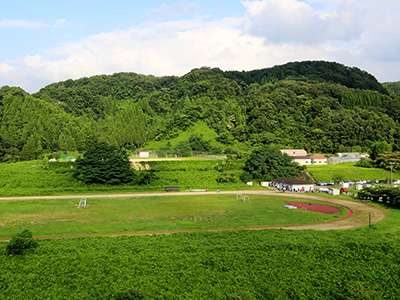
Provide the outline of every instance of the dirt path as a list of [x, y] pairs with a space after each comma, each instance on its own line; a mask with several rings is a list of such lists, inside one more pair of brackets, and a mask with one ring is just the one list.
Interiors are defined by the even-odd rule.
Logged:
[[[237, 194], [239, 193], [245, 195], [267, 195], [272, 196], [297, 198], [306, 200], [309, 199], [323, 201], [329, 203], [343, 206], [351, 210], [352, 214], [348, 217], [336, 221], [302, 225], [280, 226], [273, 226], [253, 228], [252, 229], [274, 228], [295, 229], [308, 229], [321, 230], [344, 229], [366, 226], [369, 224], [369, 213], [371, 213], [371, 222], [374, 223], [384, 219], [386, 215], [383, 210], [363, 203], [333, 198], [322, 197], [315, 194], [293, 193], [281, 193], [269, 190], [248, 190], [244, 191], [221, 191], [220, 194]], [[208, 192], [166, 192], [123, 194], [101, 195], [87, 195], [65, 196], [46, 196], [24, 197], [0, 198], [0, 200], [10, 200], [17, 201], [43, 199], [70, 199], [93, 198], [109, 198], [132, 197], [166, 196], [184, 196], [196, 194], [197, 195], [203, 195], [217, 194], [217, 192], [208, 191]], [[173, 233], [171, 232], [163, 232], [166, 233]], [[219, 230], [225, 230], [223, 229], [216, 229]]]

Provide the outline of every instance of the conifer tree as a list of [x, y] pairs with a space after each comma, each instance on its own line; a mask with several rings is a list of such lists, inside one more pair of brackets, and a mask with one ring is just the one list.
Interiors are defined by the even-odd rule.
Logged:
[[88, 184], [92, 183], [113, 184], [127, 183], [133, 180], [134, 176], [133, 170], [126, 151], [115, 146], [111, 146], [104, 143], [96, 143], [84, 153], [82, 157], [79, 157], [76, 161], [74, 171], [74, 177]]

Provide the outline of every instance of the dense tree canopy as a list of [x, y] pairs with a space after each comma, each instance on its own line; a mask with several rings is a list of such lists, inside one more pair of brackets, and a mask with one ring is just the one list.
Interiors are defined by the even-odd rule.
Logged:
[[272, 142], [282, 148], [303, 148], [310, 152], [329, 153], [353, 151], [371, 152], [375, 143], [387, 143], [394, 152], [400, 150], [400, 98], [396, 92], [396, 85], [382, 85], [371, 75], [364, 71], [329, 62], [299, 62], [271, 68], [246, 72], [225, 72], [219, 69], [202, 68], [196, 69], [181, 77], [170, 76], [164, 77], [145, 76], [133, 73], [120, 73], [109, 76], [103, 75], [55, 83], [44, 88], [34, 95], [29, 95], [19, 88], [5, 86], [0, 89], [0, 161], [35, 159], [59, 151], [84, 151], [95, 142], [102, 142], [132, 150], [150, 145], [154, 149], [185, 149], [190, 134], [204, 133], [203, 123], [211, 134], [202, 138], [211, 144], [194, 146], [204, 149], [219, 149], [223, 151], [247, 151]]
[[253, 150], [245, 164], [244, 171], [240, 178], [245, 182], [254, 180], [261, 181], [268, 181], [283, 177], [297, 177], [300, 173], [302, 169], [297, 163], [293, 161], [293, 158], [281, 152], [277, 146], [265, 146], [258, 149]]

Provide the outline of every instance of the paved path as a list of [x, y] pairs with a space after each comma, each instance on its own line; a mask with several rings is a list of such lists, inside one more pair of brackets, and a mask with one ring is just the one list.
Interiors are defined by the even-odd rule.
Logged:
[[[253, 229], [273, 228], [296, 229], [308, 229], [321, 230], [344, 229], [366, 226], [369, 224], [369, 213], [371, 213], [371, 222], [374, 223], [384, 219], [386, 215], [383, 210], [360, 202], [339, 199], [327, 197], [318, 196], [318, 194], [290, 193], [284, 193], [268, 190], [247, 190], [243, 191], [221, 191], [220, 194], [237, 194], [239, 193], [245, 195], [264, 195], [282, 197], [290, 197], [304, 199], [310, 199], [322, 201], [333, 204], [344, 206], [352, 211], [352, 216], [332, 222], [327, 222], [301, 225], [281, 226], [276, 226], [258, 227]], [[209, 191], [207, 192], [156, 192], [124, 194], [98, 195], [86, 195], [64, 196], [45, 196], [23, 197], [16, 197], [0, 198], [0, 200], [10, 200], [17, 201], [43, 199], [70, 199], [93, 198], [109, 198], [132, 197], [166, 196], [173, 196], [202, 195], [217, 194], [217, 192]], [[164, 232], [168, 234], [173, 232]], [[216, 229], [220, 231], [224, 229]]]

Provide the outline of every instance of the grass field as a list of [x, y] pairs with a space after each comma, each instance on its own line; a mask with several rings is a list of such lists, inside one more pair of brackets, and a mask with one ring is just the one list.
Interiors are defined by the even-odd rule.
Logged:
[[27, 228], [37, 236], [92, 234], [161, 231], [219, 228], [235, 228], [260, 226], [293, 225], [327, 221], [345, 216], [347, 211], [343, 210], [339, 213], [332, 215], [302, 210], [291, 210], [284, 208], [285, 197], [278, 197], [251, 195], [251, 202], [244, 202], [236, 199], [235, 195], [214, 195], [122, 198], [88, 198], [86, 208], [77, 208], [79, 199], [48, 200], [0, 201], [0, 237], [8, 237]]
[[[358, 167], [353, 163], [340, 163], [342, 164], [333, 165], [307, 166], [307, 170], [313, 178], [320, 182], [325, 182], [333, 180], [335, 176], [339, 176], [344, 180], [371, 180], [375, 179], [382, 180], [391, 179], [390, 171], [382, 169], [372, 168], [364, 168]], [[393, 180], [400, 179], [400, 174], [397, 172], [393, 172]]]
[[[389, 217], [373, 226], [348, 230], [317, 231], [309, 230], [294, 231], [277, 229], [179, 233], [167, 235], [108, 237], [90, 237], [67, 239], [47, 239], [39, 241], [39, 247], [32, 253], [13, 256], [1, 255], [7, 243], [0, 243], [0, 299], [188, 299], [246, 300], [293, 299], [400, 299], [400, 279], [400, 210], [390, 209]], [[143, 298], [126, 296], [135, 292], [148, 297]]]
[[[369, 204], [385, 208], [386, 219], [373, 224], [371, 230], [367, 226], [346, 230], [315, 231], [311, 230], [284, 230], [280, 229], [177, 233], [169, 235], [102, 237], [87, 237], [39, 240], [39, 247], [24, 255], [4, 256], [7, 242], [0, 242], [0, 299], [136, 299], [129, 295], [136, 293], [148, 296], [140, 299], [208, 299], [235, 300], [288, 299], [400, 299], [400, 210], [377, 203]], [[345, 212], [334, 215], [324, 215], [316, 212], [284, 209], [283, 197], [251, 196], [251, 202], [237, 201], [234, 195], [196, 196], [97, 199], [88, 199], [87, 209], [77, 209], [79, 199], [10, 201], [0, 201], [0, 237], [8, 237], [27, 228], [36, 236], [151, 231], [231, 227], [265, 226], [319, 222], [343, 216]], [[185, 162], [157, 162], [153, 164], [158, 177], [154, 185], [136, 187], [127, 185], [115, 187], [85, 186], [72, 178], [70, 168], [44, 168], [34, 161], [0, 165], [0, 196], [111, 193], [139, 190], [161, 190], [163, 185], [181, 183], [191, 188], [207, 188], [202, 185], [222, 186], [216, 181], [218, 174], [211, 162]], [[364, 179], [388, 179], [391, 172], [372, 169], [362, 169], [347, 164], [334, 166], [308, 167], [318, 181], [330, 181], [335, 174], [343, 174], [345, 180]], [[234, 171], [237, 179], [240, 166], [230, 166], [226, 171]], [[225, 187], [245, 186], [239, 182], [229, 182]], [[400, 178], [395, 172], [393, 178]], [[344, 199], [350, 196], [339, 196]]]

